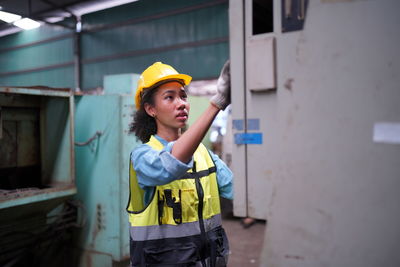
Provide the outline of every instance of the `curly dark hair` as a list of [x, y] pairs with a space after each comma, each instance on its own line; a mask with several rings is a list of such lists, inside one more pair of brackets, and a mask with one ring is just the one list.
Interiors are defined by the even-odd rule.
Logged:
[[[144, 108], [146, 102], [154, 107], [154, 95], [162, 84], [173, 81], [181, 83], [182, 86], [185, 86], [184, 82], [179, 79], [167, 79], [159, 82], [155, 84], [151, 87], [144, 90], [141, 99], [140, 106], [139, 110], [133, 113], [133, 121], [131, 122], [129, 132], [135, 134], [138, 139], [144, 143], [148, 142], [151, 136], [157, 133], [157, 127], [155, 119], [152, 116], [148, 115]], [[187, 126], [185, 126], [181, 129], [183, 133], [187, 130]]]
[[149, 115], [147, 113], [144, 108], [144, 103], [149, 103], [150, 105], [154, 105], [154, 94], [157, 90], [158, 87], [147, 90], [145, 94], [143, 95], [141, 100], [140, 109], [133, 113], [133, 121], [131, 122], [129, 132], [134, 133], [139, 140], [144, 143], [148, 142], [152, 135], [156, 134], [157, 130], [155, 119]]

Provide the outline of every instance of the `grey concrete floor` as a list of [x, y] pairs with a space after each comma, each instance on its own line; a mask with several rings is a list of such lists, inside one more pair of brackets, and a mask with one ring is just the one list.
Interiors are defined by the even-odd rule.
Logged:
[[260, 265], [260, 254], [262, 250], [265, 229], [266, 225], [265, 221], [258, 221], [254, 224], [248, 228], [244, 228], [241, 224], [241, 218], [230, 217], [232, 218], [223, 218], [223, 226], [227, 234], [229, 240], [230, 248], [230, 254], [228, 263], [228, 267], [242, 267], [253, 266], [255, 267]]

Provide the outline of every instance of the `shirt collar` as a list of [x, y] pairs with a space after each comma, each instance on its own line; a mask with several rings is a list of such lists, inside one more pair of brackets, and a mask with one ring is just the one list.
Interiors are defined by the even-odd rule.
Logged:
[[154, 134], [154, 137], [159, 141], [165, 146], [169, 143], [167, 141], [156, 134]]

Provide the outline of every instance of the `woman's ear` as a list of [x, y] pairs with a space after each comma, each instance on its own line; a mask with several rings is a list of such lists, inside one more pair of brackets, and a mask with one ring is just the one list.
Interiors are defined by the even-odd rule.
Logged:
[[148, 103], [145, 103], [144, 105], [144, 109], [149, 116], [154, 117], [155, 117], [156, 113], [155, 115], [155, 110], [153, 106]]

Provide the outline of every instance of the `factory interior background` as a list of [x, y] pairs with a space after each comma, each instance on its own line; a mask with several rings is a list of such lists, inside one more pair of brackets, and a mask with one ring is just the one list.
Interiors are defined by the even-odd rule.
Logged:
[[[223, 221], [230, 243], [229, 267], [250, 266], [285, 267], [303, 266], [400, 267], [400, 94], [400, 16], [400, 2], [393, 0], [141, 0], [79, 1], [75, 0], [0, 0], [0, 12], [18, 15], [0, 23], [0, 266], [36, 266], [129, 267], [129, 228], [126, 208], [129, 195], [129, 153], [141, 143], [128, 130], [135, 109], [134, 96], [140, 74], [148, 66], [158, 61], [172, 65], [180, 72], [190, 74], [194, 80], [187, 88], [191, 108], [189, 126], [199, 117], [216, 91], [217, 79], [226, 60], [231, 60], [232, 104], [217, 117], [202, 143], [227, 163], [234, 173], [234, 201], [221, 199]], [[40, 23], [33, 28], [25, 30], [17, 23], [26, 17]]]

